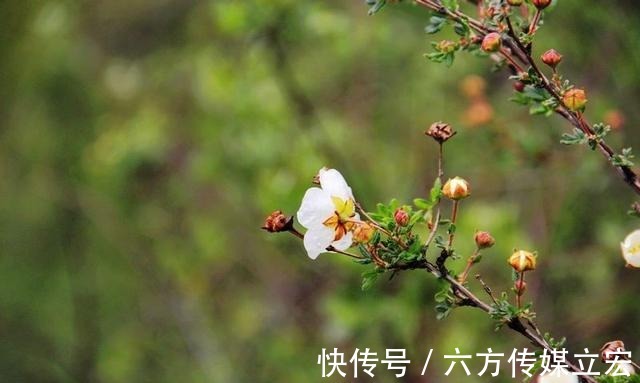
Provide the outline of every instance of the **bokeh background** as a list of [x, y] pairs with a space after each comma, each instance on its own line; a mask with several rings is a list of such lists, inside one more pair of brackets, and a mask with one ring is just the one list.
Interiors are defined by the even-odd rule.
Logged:
[[[310, 261], [300, 242], [291, 236], [267, 234], [259, 229], [266, 214], [277, 208], [293, 215], [313, 175], [324, 165], [340, 169], [366, 207], [395, 197], [404, 203], [425, 195], [435, 176], [435, 145], [422, 135], [432, 121], [447, 120], [460, 132], [447, 148], [446, 172], [469, 179], [475, 194], [463, 204], [458, 229], [460, 250], [470, 253], [475, 229], [490, 230], [498, 240], [478, 269], [497, 292], [510, 288], [510, 270], [504, 261], [514, 247], [538, 250], [540, 268], [529, 277], [529, 297], [535, 300], [540, 326], [558, 336], [566, 336], [573, 351], [594, 350], [610, 339], [623, 339], [630, 350], [640, 353], [638, 272], [624, 268], [618, 244], [640, 221], [624, 214], [635, 197], [599, 156], [583, 148], [563, 147], [558, 140], [568, 126], [558, 118], [530, 117], [526, 110], [508, 101], [512, 88], [487, 60], [462, 55], [450, 69], [425, 60], [433, 37], [424, 34], [428, 12], [408, 4], [391, 7], [371, 18], [363, 1], [225, 0], [34, 1], [3, 0], [0, 9], [0, 382], [313, 382], [323, 380], [316, 359], [322, 348], [338, 347], [347, 354], [368, 347], [383, 356], [385, 348], [406, 348], [412, 363], [405, 378], [397, 379], [379, 365], [375, 382], [485, 381], [489, 378], [465, 377], [458, 371], [445, 380], [443, 355], [458, 347], [464, 352], [509, 351], [527, 344], [508, 331], [493, 332], [493, 323], [482, 313], [467, 309], [456, 310], [448, 320], [436, 322], [433, 299], [438, 283], [418, 270], [378, 281], [372, 291], [360, 291], [361, 267], [332, 254]], [[589, 92], [588, 118], [613, 122], [612, 145], [640, 147], [640, 108], [640, 7], [637, 1], [560, 0], [541, 32], [535, 55], [553, 46], [566, 56], [561, 69]], [[436, 348], [427, 377], [419, 376], [429, 348]], [[498, 382], [509, 382], [507, 361]], [[350, 381], [335, 376], [324, 381]], [[470, 363], [477, 374], [479, 359]]]

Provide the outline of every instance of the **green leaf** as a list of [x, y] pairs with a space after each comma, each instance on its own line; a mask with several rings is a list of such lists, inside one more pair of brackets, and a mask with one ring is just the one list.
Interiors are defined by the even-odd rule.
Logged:
[[366, 291], [370, 289], [383, 271], [377, 268], [375, 269], [367, 270], [362, 273], [362, 283], [361, 287], [363, 291]]
[[571, 145], [584, 144], [588, 142], [588, 139], [585, 133], [578, 129], [574, 127], [573, 133], [567, 133], [563, 134], [561, 138], [560, 143], [566, 145]]
[[470, 33], [470, 28], [467, 21], [463, 19], [461, 19], [455, 23], [454, 28], [455, 33], [463, 37], [467, 37]]
[[459, 6], [458, 1], [456, 0], [442, 0], [442, 2], [443, 6], [444, 6], [450, 10], [454, 11], [458, 10]]
[[429, 194], [432, 205], [438, 202], [442, 194], [442, 182], [440, 178], [438, 178], [440, 177], [436, 178], [432, 187]]
[[626, 167], [631, 167], [635, 165], [631, 160], [635, 157], [632, 153], [632, 148], [623, 148], [621, 154], [615, 154], [611, 157], [611, 161], [614, 166], [621, 167], [625, 166]]
[[429, 20], [429, 22], [425, 28], [425, 32], [428, 34], [434, 34], [440, 31], [446, 24], [446, 19], [442, 17], [433, 15]]
[[386, 4], [386, 0], [367, 0], [366, 3], [371, 6], [370, 7], [368, 13], [369, 15], [373, 15], [380, 11]]

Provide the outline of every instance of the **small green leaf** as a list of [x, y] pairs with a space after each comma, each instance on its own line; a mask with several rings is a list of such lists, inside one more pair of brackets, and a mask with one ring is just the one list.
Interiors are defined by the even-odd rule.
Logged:
[[429, 22], [425, 28], [425, 32], [428, 34], [434, 34], [442, 30], [442, 29], [446, 23], [446, 19], [442, 17], [438, 16], [432, 16], [429, 20]]
[[632, 148], [624, 148], [620, 154], [615, 154], [611, 157], [611, 161], [614, 166], [621, 167], [631, 167], [635, 165], [631, 160], [635, 157], [632, 153]]
[[366, 3], [371, 6], [370, 7], [368, 13], [369, 15], [373, 15], [380, 11], [386, 4], [386, 0], [366, 0]]
[[567, 133], [563, 134], [561, 138], [560, 143], [566, 145], [571, 145], [584, 144], [588, 142], [588, 139], [585, 133], [578, 129], [574, 127], [573, 133]]

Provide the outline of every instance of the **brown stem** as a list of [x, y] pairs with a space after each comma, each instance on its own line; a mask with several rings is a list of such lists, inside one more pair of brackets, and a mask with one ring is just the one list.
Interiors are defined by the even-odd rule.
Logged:
[[518, 74], [526, 73], [526, 72], [514, 59], [506, 50], [507, 49], [501, 48], [500, 52], [509, 63], [516, 70]]
[[[459, 202], [459, 200], [454, 200], [452, 209], [451, 218], [451, 225], [455, 225], [457, 217]], [[455, 228], [449, 235], [448, 248], [450, 252], [452, 247], [455, 234]]]
[[[540, 70], [531, 56], [530, 49], [524, 46], [517, 36], [508, 17], [506, 19], [509, 29], [509, 34], [513, 41], [507, 41], [506, 44], [512, 50], [512, 54], [518, 58], [521, 62], [531, 66], [534, 71], [542, 80], [542, 85], [557, 101], [559, 105], [555, 112], [564, 118], [577, 128], [590, 134], [593, 134], [593, 130], [587, 123], [586, 127], [578, 121], [575, 112], [570, 111], [563, 102], [562, 99], [551, 84], [548, 79]], [[417, 4], [431, 10], [439, 13], [455, 21], [465, 20], [475, 31], [482, 35], [497, 31], [492, 28], [486, 27], [479, 21], [468, 16], [458, 11], [450, 11], [439, 2], [431, 0], [414, 0]], [[616, 170], [627, 184], [633, 189], [636, 194], [640, 195], [640, 176], [634, 170], [627, 166], [615, 166]], [[598, 144], [599, 151], [609, 160], [616, 154], [602, 139]], [[539, 20], [539, 10], [534, 18]]]
[[528, 34], [531, 35], [536, 31], [542, 12], [540, 9], [537, 9], [537, 10], [531, 23], [529, 27], [529, 31]]
[[522, 308], [522, 296], [524, 292], [523, 286], [524, 284], [524, 279], [525, 273], [521, 272], [519, 276], [519, 284], [518, 288], [516, 292], [516, 300], [518, 309]]
[[479, 249], [476, 248], [476, 249], [472, 255], [468, 258], [465, 268], [462, 273], [458, 278], [458, 281], [462, 284], [464, 284], [467, 278], [471, 268], [474, 264], [476, 259], [479, 254]]
[[[403, 265], [393, 265], [390, 269], [404, 270], [415, 269], [425, 269], [438, 278], [446, 281], [451, 287], [458, 297], [462, 299], [466, 306], [475, 307], [490, 314], [494, 308], [480, 299], [467, 288], [450, 275], [442, 273], [437, 266], [428, 261], [423, 260]], [[553, 351], [552, 347], [548, 344], [540, 334], [540, 331], [533, 325], [531, 321], [525, 320], [530, 326], [529, 328], [523, 323], [521, 318], [517, 317], [507, 323], [507, 327], [525, 337], [534, 345], [542, 349], [546, 349], [549, 351]], [[579, 367], [567, 360], [566, 362], [570, 370], [576, 372], [583, 372]], [[583, 376], [584, 380], [589, 383], [597, 383], [591, 376]], [[483, 283], [485, 287], [485, 291], [488, 291], [491, 297], [490, 289]]]

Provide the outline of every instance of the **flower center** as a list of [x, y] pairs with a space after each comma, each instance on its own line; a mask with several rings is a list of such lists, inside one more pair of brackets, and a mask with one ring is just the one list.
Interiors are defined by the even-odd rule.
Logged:
[[355, 224], [350, 220], [355, 214], [355, 205], [352, 199], [343, 200], [338, 197], [331, 197], [334, 204], [335, 210], [333, 214], [323, 222], [324, 225], [333, 229], [335, 233], [334, 241], [341, 239], [346, 233], [352, 230]]

